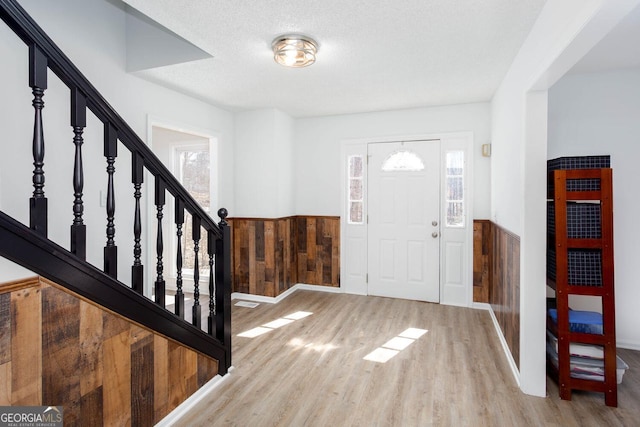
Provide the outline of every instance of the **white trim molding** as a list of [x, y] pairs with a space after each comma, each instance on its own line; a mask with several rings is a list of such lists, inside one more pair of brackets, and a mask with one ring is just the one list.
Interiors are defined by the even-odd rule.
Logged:
[[242, 300], [249, 301], [272, 304], [277, 304], [293, 293], [298, 290], [306, 290], [333, 293], [344, 293], [343, 289], [334, 287], [298, 283], [286, 291], [276, 297], [270, 297], [258, 295], [235, 292], [231, 294], [231, 300]]
[[491, 305], [487, 303], [480, 303], [474, 302], [471, 308], [488, 311], [490, 315], [497, 335], [499, 339], [501, 344], [508, 363], [518, 387], [520, 387], [520, 373], [516, 363], [505, 339], [495, 314]]
[[211, 392], [219, 386], [230, 377], [234, 368], [232, 365], [229, 369], [227, 374], [223, 376], [217, 375], [214, 377], [202, 387], [195, 392], [161, 420], [156, 425], [156, 427], [168, 427], [176, 425], [184, 415], [188, 414], [191, 410]]
[[[340, 231], [341, 257], [341, 285], [347, 294], [368, 295], [367, 277], [368, 273], [368, 232], [366, 224], [349, 225], [346, 219], [348, 215], [347, 202], [347, 158], [353, 155], [368, 156], [367, 145], [373, 143], [440, 140], [441, 157], [449, 150], [461, 150], [465, 152], [465, 177], [464, 182], [466, 218], [465, 227], [456, 230], [441, 228], [442, 241], [453, 240], [462, 247], [461, 251], [455, 252], [458, 256], [455, 273], [447, 277], [442, 271], [453, 271], [453, 261], [446, 258], [445, 244], [441, 242], [440, 267], [441, 274], [440, 285], [440, 304], [467, 307], [473, 306], [472, 280], [473, 276], [473, 241], [474, 159], [474, 133], [470, 131], [461, 131], [457, 132], [441, 132], [386, 136], [341, 139], [341, 227]], [[365, 182], [364, 203], [365, 216], [368, 212], [368, 196], [366, 192], [368, 176], [367, 168], [365, 163], [363, 178]], [[445, 196], [441, 187], [441, 197]], [[440, 185], [444, 185], [443, 177]]]
[[634, 342], [617, 340], [617, 347], [620, 348], [638, 351], [640, 351], [640, 343]]

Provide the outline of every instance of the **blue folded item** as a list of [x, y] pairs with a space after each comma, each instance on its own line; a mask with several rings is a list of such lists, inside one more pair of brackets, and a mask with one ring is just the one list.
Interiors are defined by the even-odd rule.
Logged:
[[[587, 311], [569, 310], [569, 315], [570, 331], [572, 332], [596, 334], [603, 334], [602, 322], [602, 314], [597, 312]], [[553, 321], [557, 323], [557, 309], [549, 309], [549, 314]]]

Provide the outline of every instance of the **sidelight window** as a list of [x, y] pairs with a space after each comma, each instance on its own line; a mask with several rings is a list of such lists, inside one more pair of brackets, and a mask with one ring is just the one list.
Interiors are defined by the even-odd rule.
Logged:
[[464, 151], [448, 151], [446, 154], [446, 199], [445, 203], [446, 213], [446, 227], [464, 227], [465, 223], [464, 176]]
[[354, 155], [348, 157], [348, 204], [349, 208], [348, 219], [348, 224], [364, 224], [364, 155]]

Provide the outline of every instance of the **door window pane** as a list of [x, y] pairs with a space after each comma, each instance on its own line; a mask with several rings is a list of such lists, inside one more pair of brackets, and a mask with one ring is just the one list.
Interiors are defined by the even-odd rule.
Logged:
[[405, 150], [401, 150], [389, 155], [382, 164], [382, 170], [387, 172], [390, 171], [419, 171], [424, 170], [424, 163], [418, 155], [410, 151]]

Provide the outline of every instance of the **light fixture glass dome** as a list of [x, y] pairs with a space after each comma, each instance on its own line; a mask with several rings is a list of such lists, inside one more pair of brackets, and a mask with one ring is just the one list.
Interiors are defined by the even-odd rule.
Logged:
[[305, 36], [293, 34], [276, 37], [272, 44], [274, 55], [274, 60], [278, 63], [285, 66], [298, 68], [309, 66], [315, 62], [317, 50], [317, 43], [313, 40]]

